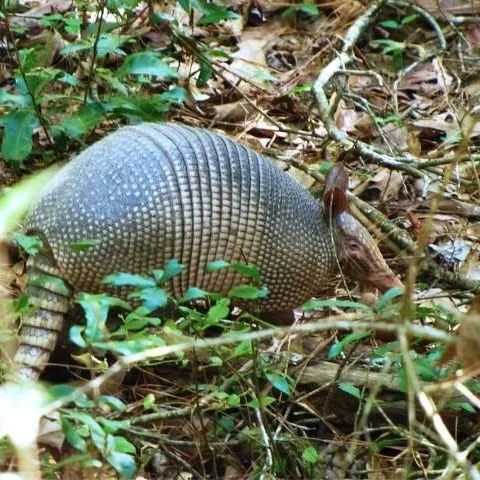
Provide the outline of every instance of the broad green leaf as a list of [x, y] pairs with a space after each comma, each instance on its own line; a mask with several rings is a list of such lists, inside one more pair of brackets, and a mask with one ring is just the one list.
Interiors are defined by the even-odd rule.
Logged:
[[230, 267], [230, 263], [220, 259], [215, 261], [208, 264], [207, 265], [206, 269], [207, 273], [212, 273], [217, 271], [223, 269]]
[[245, 341], [241, 342], [237, 345], [229, 356], [229, 360], [230, 359], [252, 355], [253, 352], [252, 345], [251, 341]]
[[106, 437], [105, 433], [99, 423], [92, 417], [86, 413], [72, 410], [69, 410], [67, 414], [68, 418], [78, 421], [83, 424], [87, 426], [90, 432], [90, 435], [94, 444], [101, 452], [105, 452], [106, 442]]
[[105, 117], [104, 114], [104, 110], [102, 106], [96, 103], [92, 103], [80, 108], [75, 114], [62, 120], [60, 126], [67, 134], [73, 138], [79, 138], [86, 134], [89, 131], [99, 124], [104, 121]]
[[210, 322], [210, 324], [215, 323], [227, 317], [230, 312], [230, 310], [226, 302], [218, 302], [217, 304], [211, 307], [210, 308], [207, 314], [207, 317]]
[[183, 268], [183, 265], [179, 263], [174, 259], [170, 259], [167, 263], [165, 267], [164, 273], [158, 281], [161, 284], [167, 281], [180, 274]]
[[82, 251], [87, 250], [92, 247], [97, 245], [102, 241], [98, 239], [83, 239], [71, 244], [71, 247], [72, 251]]
[[151, 75], [164, 80], [178, 78], [178, 73], [162, 60], [157, 53], [147, 51], [133, 54], [128, 56], [119, 72], [121, 76], [130, 74], [137, 75]]
[[151, 278], [133, 274], [127, 273], [116, 273], [105, 276], [101, 283], [117, 286], [129, 286], [139, 288], [156, 287], [155, 281]]
[[126, 302], [117, 298], [109, 296], [105, 294], [89, 294], [83, 293], [78, 296], [78, 302], [82, 307], [85, 313], [86, 323], [82, 336], [88, 344], [102, 340], [106, 330], [105, 325], [110, 307], [114, 307], [116, 306], [127, 309], [131, 309], [130, 305]]
[[144, 336], [123, 341], [97, 342], [94, 344], [95, 348], [113, 352], [123, 355], [128, 355], [144, 351], [148, 349], [166, 345], [163, 339], [154, 335], [150, 335], [148, 336]]
[[393, 287], [388, 290], [381, 296], [376, 305], [376, 310], [380, 312], [384, 310], [386, 306], [392, 302], [396, 298], [404, 294], [406, 288], [402, 287]]
[[269, 396], [261, 396], [260, 399], [254, 399], [248, 402], [247, 406], [251, 408], [264, 408], [275, 402], [277, 400], [273, 397]]
[[153, 122], [161, 120], [170, 109], [169, 102], [165, 100], [159, 95], [152, 97], [153, 96], [138, 95], [126, 96], [117, 96], [110, 99], [108, 107], [112, 109], [113, 114], [121, 118], [127, 118], [138, 121], [151, 121]]
[[[4, 89], [0, 87], [0, 104], [5, 106], [14, 108], [25, 107], [31, 103], [31, 98], [27, 95], [15, 95], [8, 92]], [[0, 125], [3, 125], [6, 119], [6, 117], [0, 119]]]
[[110, 34], [105, 33], [101, 35], [97, 44], [97, 54], [99, 58], [104, 58], [107, 54], [114, 53], [121, 56], [125, 56], [127, 54], [119, 48], [126, 40], [126, 39], [118, 35]]
[[33, 286], [42, 288], [51, 289], [59, 293], [64, 296], [68, 297], [72, 294], [72, 290], [62, 278], [48, 274], [40, 273], [36, 273], [29, 276], [27, 280], [27, 284]]
[[291, 380], [289, 381], [288, 377], [280, 373], [274, 372], [269, 372], [271, 373], [266, 373], [266, 377], [273, 387], [289, 396], [292, 394]]
[[207, 82], [213, 77], [213, 70], [211, 66], [211, 63], [205, 59], [200, 60], [200, 71], [197, 80], [197, 86], [201, 88], [202, 87], [206, 86]]
[[402, 18], [401, 23], [402, 26], [406, 25], [413, 22], [417, 19], [418, 19], [420, 15], [418, 14], [413, 14]]
[[251, 278], [255, 283], [259, 283], [260, 281], [260, 274], [258, 269], [255, 265], [251, 265], [240, 263], [233, 263], [229, 266], [234, 270], [249, 278]]
[[48, 392], [50, 396], [52, 401], [56, 400], [69, 396], [75, 392], [76, 388], [72, 385], [63, 384], [59, 384], [57, 385], [53, 385], [48, 388]]
[[112, 409], [118, 412], [124, 411], [125, 410], [127, 406], [123, 401], [118, 398], [111, 395], [101, 395], [99, 398], [99, 402], [100, 402], [106, 405]]
[[[128, 428], [130, 425], [130, 420], [116, 420], [108, 419], [103, 417], [99, 417], [98, 421], [102, 426], [104, 430], [107, 434], [115, 433], [119, 430]], [[129, 453], [128, 451], [124, 453]]]
[[361, 397], [361, 394], [360, 389], [351, 383], [348, 383], [342, 382], [338, 384], [338, 388], [343, 391], [353, 396], [358, 399], [362, 398]]
[[136, 450], [135, 446], [126, 439], [123, 437], [118, 436], [114, 436], [114, 449], [117, 451], [124, 453], [128, 453], [135, 454]]
[[309, 300], [302, 306], [302, 310], [306, 312], [310, 312], [317, 309], [324, 308], [350, 308], [363, 311], [369, 313], [373, 314], [373, 310], [369, 307], [360, 303], [352, 301], [344, 300]]
[[146, 395], [143, 400], [143, 407], [145, 410], [149, 410], [154, 408], [155, 406], [155, 397], [153, 393], [150, 393]]
[[21, 247], [27, 254], [34, 256], [43, 248], [43, 244], [40, 238], [36, 236], [32, 235], [26, 235], [19, 232], [14, 232], [11, 237], [12, 241], [17, 245]]
[[140, 292], [136, 292], [130, 295], [131, 296], [139, 297], [143, 302], [144, 306], [151, 311], [155, 310], [166, 306], [168, 302], [168, 297], [165, 290], [163, 288], [153, 287], [148, 288], [143, 288]]
[[254, 286], [248, 285], [240, 285], [233, 287], [229, 292], [227, 296], [240, 299], [245, 300], [252, 300], [265, 298], [268, 294], [268, 290], [266, 287], [258, 288]]
[[133, 456], [128, 454], [122, 453], [117, 451], [113, 451], [105, 456], [107, 460], [114, 468], [120, 475], [121, 479], [131, 479], [135, 473], [136, 469], [135, 461]]
[[477, 413], [474, 407], [469, 402], [465, 401], [449, 401], [444, 407], [444, 408], [451, 409], [456, 411], [460, 411], [462, 410], [467, 412], [471, 414], [475, 414]]
[[194, 287], [190, 287], [178, 301], [179, 304], [190, 302], [194, 300], [196, 300], [207, 297], [208, 293], [205, 291], [199, 288]]
[[341, 353], [342, 353], [347, 346], [358, 341], [370, 336], [370, 332], [354, 332], [347, 335], [340, 341], [333, 344], [330, 348], [327, 357], [330, 360], [334, 359]]
[[83, 326], [74, 325], [70, 327], [69, 332], [69, 338], [71, 342], [81, 348], [87, 348], [87, 344], [83, 338], [83, 334], [85, 327]]
[[61, 49], [60, 53], [62, 56], [66, 56], [75, 55], [76, 53], [91, 49], [93, 47], [92, 46], [91, 42], [86, 42], [84, 43], [76, 43], [70, 44]]
[[3, 120], [4, 129], [1, 153], [5, 160], [11, 162], [20, 168], [24, 159], [31, 153], [32, 147], [32, 141], [33, 129], [38, 125], [38, 121], [33, 111], [29, 110], [18, 110], [7, 115]]
[[379, 23], [379, 24], [385, 28], [394, 30], [399, 28], [400, 24], [394, 20], [387, 20]]
[[312, 464], [317, 464], [320, 459], [321, 458], [317, 450], [313, 446], [309, 446], [303, 451], [302, 456], [303, 460], [307, 463]]
[[77, 430], [73, 424], [66, 418], [62, 418], [61, 423], [63, 432], [69, 444], [79, 451], [85, 452], [87, 449], [87, 444], [85, 440], [80, 436]]

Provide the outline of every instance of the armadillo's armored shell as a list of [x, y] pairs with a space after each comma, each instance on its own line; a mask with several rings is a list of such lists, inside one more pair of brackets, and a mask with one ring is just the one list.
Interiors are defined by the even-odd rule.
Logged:
[[[100, 282], [105, 275], [118, 271], [147, 274], [154, 269], [162, 268], [167, 260], [174, 258], [184, 265], [183, 273], [172, 281], [171, 292], [178, 297], [190, 286], [226, 293], [232, 286], [246, 280], [233, 271], [223, 271], [208, 275], [204, 269], [208, 263], [218, 259], [246, 262], [260, 266], [263, 283], [270, 289], [270, 294], [258, 307], [264, 311], [281, 310], [297, 306], [314, 294], [319, 285], [323, 284], [335, 266], [335, 249], [320, 206], [304, 189], [280, 169], [254, 152], [224, 137], [202, 130], [175, 125], [143, 124], [138, 126], [120, 129], [87, 149], [60, 172], [31, 212], [26, 224], [27, 230], [41, 233], [48, 243], [61, 276], [79, 291], [99, 291], [103, 288]], [[73, 251], [71, 245], [85, 239], [93, 239], [99, 242], [88, 250]]]

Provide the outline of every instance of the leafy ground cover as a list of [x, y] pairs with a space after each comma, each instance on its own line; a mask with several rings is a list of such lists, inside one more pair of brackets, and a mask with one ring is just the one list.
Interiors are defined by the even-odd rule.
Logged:
[[[1, 139], [0, 180], [0, 237], [10, 236], [28, 254], [36, 253], [37, 241], [14, 231], [29, 200], [51, 176], [54, 167], [124, 123], [170, 120], [223, 131], [276, 160], [316, 195], [332, 162], [343, 161], [350, 173], [354, 214], [378, 234], [391, 267], [405, 279], [405, 291], [392, 290], [379, 299], [338, 281], [329, 297], [304, 304], [293, 327], [274, 328], [232, 308], [234, 298], [254, 300], [265, 294], [260, 286], [238, 287], [224, 297], [194, 289], [174, 302], [162, 286], [183, 268], [173, 261], [148, 277], [113, 275], [107, 281], [133, 286], [144, 303], [139, 309], [105, 295], [80, 294], [63, 345], [45, 376], [48, 387], [4, 385], [0, 393], [0, 459], [5, 473], [18, 471], [22, 478], [338, 478], [479, 478], [480, 349], [478, 219], [480, 2], [474, 1], [344, 1], [310, 3], [240, 2], [213, 3], [200, 0], [158, 3], [123, 0], [29, 2], [0, 0], [0, 117]], [[22, 294], [25, 261], [2, 245], [1, 337], [7, 354], [14, 319], [29, 305]], [[259, 273], [249, 265], [218, 263], [210, 267], [240, 269], [255, 282]], [[155, 316], [153, 309], [168, 303], [178, 315]]]

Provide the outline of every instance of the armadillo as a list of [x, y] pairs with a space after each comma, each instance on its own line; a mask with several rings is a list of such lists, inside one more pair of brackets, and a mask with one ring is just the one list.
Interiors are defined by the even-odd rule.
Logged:
[[[121, 128], [86, 149], [58, 172], [32, 207], [24, 223], [26, 232], [41, 237], [44, 249], [27, 261], [27, 292], [35, 309], [22, 320], [19, 347], [14, 359], [17, 377], [27, 380], [37, 380], [54, 349], [74, 292], [101, 292], [108, 288], [101, 280], [107, 275], [116, 272], [147, 274], [164, 266], [169, 259], [175, 259], [184, 266], [180, 275], [172, 279], [167, 287], [174, 298], [179, 298], [191, 286], [225, 294], [235, 285], [247, 282], [240, 272], [228, 269], [207, 274], [206, 265], [218, 259], [255, 265], [259, 268], [262, 283], [268, 287], [269, 295], [255, 303], [259, 312], [280, 312], [299, 306], [318, 292], [342, 265], [350, 276], [383, 290], [402, 284], [386, 263], [370, 234], [347, 210], [346, 190], [348, 182], [343, 168], [333, 169], [327, 181], [323, 204], [274, 163], [233, 140], [206, 130], [173, 124], [145, 124]], [[85, 239], [94, 240], [87, 250], [72, 249], [72, 245]], [[121, 296], [127, 294], [123, 289], [117, 293]]]

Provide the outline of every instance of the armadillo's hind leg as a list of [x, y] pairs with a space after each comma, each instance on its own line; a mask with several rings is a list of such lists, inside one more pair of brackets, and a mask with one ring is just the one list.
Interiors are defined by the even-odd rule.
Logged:
[[19, 342], [19, 347], [14, 358], [15, 370], [15, 377], [19, 380], [34, 381], [38, 379], [56, 345], [59, 334], [62, 330], [64, 317], [69, 308], [72, 291], [71, 287], [58, 276], [59, 270], [51, 253], [47, 251], [29, 259], [27, 265], [27, 292], [32, 310], [22, 318]]

